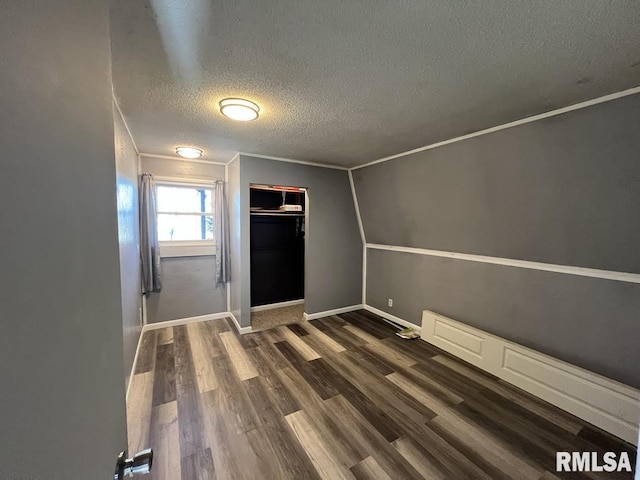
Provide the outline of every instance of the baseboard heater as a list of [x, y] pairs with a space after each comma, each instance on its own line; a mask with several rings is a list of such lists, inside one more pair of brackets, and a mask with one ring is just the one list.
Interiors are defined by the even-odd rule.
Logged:
[[422, 339], [586, 421], [591, 423], [632, 444], [638, 445], [638, 423], [640, 419], [640, 391], [636, 389], [549, 356], [430, 311], [424, 310], [422, 318]]

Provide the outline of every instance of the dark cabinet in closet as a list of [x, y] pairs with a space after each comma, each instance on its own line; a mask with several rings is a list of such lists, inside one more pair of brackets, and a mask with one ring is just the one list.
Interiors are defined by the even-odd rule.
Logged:
[[251, 306], [258, 306], [300, 299], [304, 298], [304, 259], [305, 255], [304, 228], [304, 212], [287, 212], [277, 211], [282, 204], [301, 205], [304, 210], [304, 192], [286, 192], [251, 188], [250, 236], [251, 292]]

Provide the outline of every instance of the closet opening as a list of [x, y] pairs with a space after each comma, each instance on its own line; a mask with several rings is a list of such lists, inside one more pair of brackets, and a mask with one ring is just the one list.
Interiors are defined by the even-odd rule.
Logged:
[[250, 187], [250, 270], [251, 326], [255, 330], [302, 321], [304, 309], [305, 275], [305, 250], [308, 207], [307, 190], [303, 187], [253, 184]]

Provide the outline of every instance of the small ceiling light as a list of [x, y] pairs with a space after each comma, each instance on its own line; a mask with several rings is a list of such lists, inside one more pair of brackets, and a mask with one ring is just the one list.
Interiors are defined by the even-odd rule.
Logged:
[[222, 114], [234, 120], [241, 121], [248, 121], [255, 120], [259, 115], [259, 106], [252, 102], [244, 99], [234, 98], [228, 98], [220, 101], [220, 110]]
[[199, 149], [192, 147], [177, 147], [176, 149], [176, 153], [180, 156], [185, 158], [194, 159], [201, 157], [203, 153], [203, 151]]

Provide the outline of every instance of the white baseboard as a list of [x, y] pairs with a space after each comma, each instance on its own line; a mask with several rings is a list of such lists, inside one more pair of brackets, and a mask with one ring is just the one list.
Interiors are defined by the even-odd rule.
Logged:
[[303, 316], [304, 320], [312, 320], [325, 317], [327, 316], [336, 315], [357, 310], [364, 308], [363, 304], [356, 304], [358, 305], [353, 305], [336, 309], [319, 312], [310, 314], [304, 313]]
[[640, 391], [626, 385], [509, 341], [432, 312], [424, 310], [422, 320], [422, 339], [542, 399], [635, 445], [638, 443], [638, 423], [640, 415]]
[[295, 300], [270, 304], [251, 307], [250, 310], [252, 312], [256, 312], [269, 310], [279, 308], [304, 304], [304, 299]]
[[143, 333], [146, 331], [170, 327], [218, 319], [227, 318], [231, 318], [240, 334], [248, 333], [252, 331], [251, 327], [241, 327], [235, 316], [230, 312], [219, 312], [219, 313], [190, 317], [148, 324], [143, 327]]
[[224, 318], [233, 316], [230, 312], [221, 312], [217, 313], [204, 315], [177, 319], [147, 324], [143, 327], [143, 332], [146, 331], [170, 327], [212, 320]]
[[420, 333], [422, 329], [421, 326], [414, 324], [394, 315], [391, 314], [376, 308], [369, 305], [365, 304], [364, 309], [368, 311], [391, 321], [398, 324], [408, 328], [412, 328], [419, 333]]
[[147, 302], [147, 298], [146, 295], [142, 294], [142, 299], [141, 303], [142, 311], [142, 326], [146, 325], [148, 322]]
[[236, 327], [236, 328], [240, 334], [244, 334], [252, 332], [252, 328], [251, 326], [245, 327], [241, 327], [237, 319], [234, 314], [230, 312], [226, 312], [227, 316], [231, 318], [234, 323]]
[[135, 353], [132, 365], [130, 374], [128, 378], [126, 390], [125, 401], [128, 401], [129, 394], [133, 376], [134, 374], [138, 359], [141, 344], [144, 331], [144, 325], [141, 330], [137, 344]]

